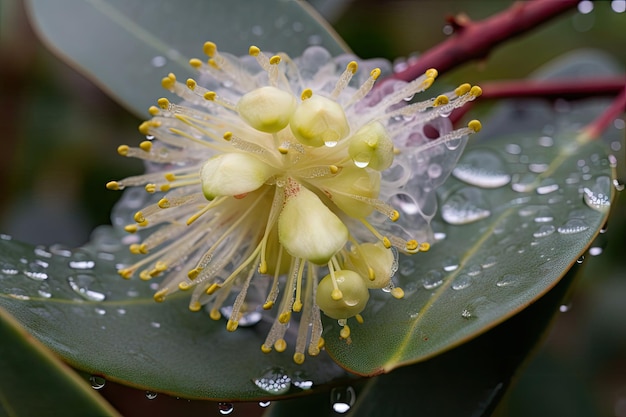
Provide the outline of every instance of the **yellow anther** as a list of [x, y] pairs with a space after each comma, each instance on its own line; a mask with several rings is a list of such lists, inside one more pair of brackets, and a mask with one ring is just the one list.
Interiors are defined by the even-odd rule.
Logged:
[[289, 150], [288, 148], [281, 146], [280, 145], [277, 149], [279, 152], [280, 153], [284, 155], [288, 154]]
[[165, 192], [169, 191], [171, 187], [170, 184], [162, 184], [160, 187], [160, 191]]
[[152, 276], [148, 270], [144, 270], [140, 272], [139, 276], [141, 280], [146, 281], [150, 280], [152, 277]]
[[151, 193], [157, 192], [156, 191], [156, 184], [155, 184], [149, 183], [151, 184], [146, 184], [144, 188], [145, 188], [146, 192]]
[[391, 213], [390, 219], [392, 222], [396, 222], [400, 217], [400, 213], [396, 210], [393, 210], [392, 215]]
[[470, 94], [475, 97], [480, 97], [478, 96], [482, 95], [482, 91], [481, 87], [477, 86], [473, 86], [470, 90]]
[[375, 80], [377, 80], [381, 74], [381, 70], [378, 68], [374, 68], [370, 73], [370, 77], [371, 77]]
[[411, 251], [415, 251], [418, 249], [419, 245], [417, 241], [415, 240], [410, 240], [406, 242], [406, 250]]
[[158, 107], [156, 106], [150, 106], [148, 110], [149, 114], [152, 116], [156, 116], [158, 115], [160, 111]]
[[126, 156], [128, 154], [129, 150], [130, 149], [128, 145], [119, 145], [117, 149], [118, 154], [122, 156]]
[[189, 304], [189, 310], [193, 312], [197, 312], [201, 310], [202, 306], [199, 302], [196, 301]]
[[355, 74], [358, 69], [358, 65], [356, 61], [350, 61], [346, 67], [347, 71], [348, 70], [354, 74]]
[[199, 267], [189, 270], [187, 275], [189, 279], [193, 280], [198, 277], [203, 268], [200, 268]]
[[214, 293], [219, 289], [222, 287], [219, 284], [215, 283], [213, 283], [206, 291], [207, 294], [210, 295]]
[[335, 165], [331, 165], [330, 164], [329, 169], [332, 174], [337, 174], [339, 172], [340, 168]]
[[471, 85], [468, 83], [464, 83], [457, 87], [454, 91], [457, 96], [461, 96], [471, 91]]
[[118, 274], [124, 278], [125, 279], [129, 279], [131, 278], [133, 274], [133, 270], [132, 270], [128, 268], [126, 269], [122, 269], [118, 270]]
[[217, 96], [217, 94], [213, 91], [208, 91], [203, 95], [204, 99], [211, 101], [215, 100], [215, 99]]
[[140, 250], [139, 249], [140, 245], [136, 243], [130, 245], [129, 248], [130, 253], [135, 254], [140, 254]]
[[262, 305], [264, 310], [269, 310], [274, 306], [274, 302], [273, 301], [269, 301]]
[[319, 342], [318, 340], [318, 344], [317, 346], [320, 351], [325, 345], [325, 341], [324, 338], [320, 337]]
[[139, 222], [138, 225], [144, 227], [146, 227], [148, 224], [148, 220], [144, 220], [143, 222]]
[[170, 203], [168, 199], [167, 198], [163, 198], [159, 200], [157, 204], [159, 208], [164, 209], [165, 209], [170, 207]]
[[207, 56], [212, 57], [216, 54], [217, 50], [217, 47], [215, 43], [208, 41], [204, 43], [203, 47], [203, 51]]
[[166, 299], [165, 298], [167, 292], [167, 288], [166, 290], [165, 288], [161, 290], [156, 292], [153, 296], [153, 299], [157, 302], [162, 302]]
[[422, 87], [423, 89], [427, 89], [431, 87], [434, 82], [435, 79], [432, 77], [427, 77], [422, 83]]
[[194, 79], [190, 78], [188, 80], [187, 78], [186, 84], [189, 89], [193, 91], [197, 85], [196, 81]]
[[272, 350], [272, 348], [267, 346], [264, 344], [262, 344], [261, 347], [261, 351], [266, 354], [271, 352]]
[[221, 314], [218, 309], [214, 308], [210, 311], [209, 315], [212, 320], [218, 320], [221, 318]]
[[281, 57], [277, 55], [273, 55], [269, 60], [269, 63], [272, 65], [276, 65], [280, 63], [281, 61]]
[[283, 339], [279, 339], [274, 343], [274, 347], [277, 352], [283, 352], [286, 350], [287, 344], [285, 340]]
[[424, 74], [426, 77], [435, 79], [438, 75], [438, 71], [436, 69], [432, 68], [431, 68], [427, 70], [426, 70]]
[[308, 89], [303, 90], [303, 91], [301, 94], [301, 100], [306, 100], [312, 97], [313, 93], [313, 91], [312, 90], [307, 88]]
[[419, 250], [425, 252], [429, 250], [430, 248], [430, 244], [428, 242], [424, 242], [419, 244]]
[[231, 332], [235, 331], [237, 329], [238, 325], [238, 321], [232, 320], [228, 320], [226, 327], [227, 330]]
[[368, 278], [370, 281], [374, 281], [376, 279], [376, 275], [374, 269], [368, 266]]
[[124, 228], [125, 231], [129, 233], [136, 233], [138, 230], [138, 228], [136, 224], [132, 224], [130, 225], [126, 225]]
[[291, 317], [291, 312], [284, 312], [279, 315], [278, 320], [281, 324], [285, 324], [289, 322]]
[[111, 181], [106, 184], [106, 188], [110, 190], [120, 190], [120, 186], [118, 182], [116, 181]]
[[360, 314], [356, 314], [355, 317], [355, 318], [359, 324], [363, 324], [364, 323], [364, 319], [363, 318]]
[[302, 353], [300, 352], [298, 352], [293, 355], [293, 360], [296, 364], [300, 365], [303, 364], [303, 363], [305, 359], [305, 355]]
[[185, 291], [192, 287], [191, 286], [191, 285], [185, 281], [178, 283], [178, 287], [181, 291]]
[[134, 220], [138, 223], [142, 223], [146, 220], [142, 212], [141, 211], [137, 211], [134, 216]]
[[255, 46], [250, 46], [248, 51], [249, 55], [254, 56], [258, 56], [260, 53], [261, 52], [259, 48]]
[[215, 60], [211, 58], [207, 62], [208, 65], [216, 69], [218, 69], [220, 68], [218, 64]]
[[332, 300], [337, 301], [342, 299], [343, 298], [343, 294], [341, 290], [337, 289], [333, 289], [332, 293], [331, 291], [331, 296]]
[[147, 140], [146, 141], [142, 141], [139, 145], [140, 149], [144, 150], [145, 152], [149, 152], [152, 148], [152, 142]]
[[383, 238], [382, 242], [386, 249], [387, 247], [387, 249], [391, 248], [392, 245], [390, 241], [387, 237], [383, 237]]
[[350, 329], [348, 325], [345, 325], [340, 332], [340, 337], [343, 339], [348, 339], [350, 336]]
[[149, 128], [152, 127], [151, 123], [147, 121], [145, 121], [141, 123], [138, 128], [139, 132], [144, 135], [148, 135], [149, 133]]
[[166, 98], [159, 98], [157, 101], [158, 106], [162, 109], [166, 110], [169, 109], [170, 105], [170, 101]]
[[157, 261], [155, 265], [155, 270], [159, 272], [164, 272], [168, 268], [167, 264], [161, 261]]
[[475, 132], [479, 132], [482, 128], [482, 124], [477, 120], [472, 120], [467, 124], [468, 128], [469, 128]]
[[176, 175], [173, 173], [166, 173], [164, 176], [164, 178], [168, 181], [174, 181], [176, 179]]
[[201, 68], [202, 64], [202, 62], [200, 59], [196, 58], [193, 58], [189, 60], [190, 67], [191, 66], [196, 69], [197, 69]]
[[170, 90], [175, 86], [176, 78], [176, 77], [173, 73], [169, 73], [167, 77], [162, 78], [162, 79], [161, 83], [163, 88]]
[[439, 95], [434, 101], [433, 103], [433, 107], [435, 107], [448, 104], [449, 103], [449, 99], [447, 96], [443, 95]]
[[296, 300], [293, 305], [292, 308], [294, 312], [300, 312], [303, 306], [302, 302], [300, 300]]
[[233, 134], [232, 132], [228, 131], [226, 132], [225, 132], [223, 136], [224, 140], [228, 141], [232, 140]]
[[258, 270], [260, 274], [266, 274], [268, 270], [267, 261], [264, 259], [260, 262]]
[[391, 294], [394, 298], [399, 299], [405, 298], [404, 297], [405, 294], [401, 287], [396, 287], [391, 290]]

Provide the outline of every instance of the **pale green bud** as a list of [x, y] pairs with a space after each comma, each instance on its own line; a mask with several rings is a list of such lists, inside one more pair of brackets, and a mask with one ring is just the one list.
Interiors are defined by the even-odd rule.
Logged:
[[237, 110], [240, 116], [252, 127], [260, 131], [268, 133], [274, 133], [279, 131], [286, 127], [296, 107], [296, 98], [291, 94], [278, 88], [270, 86], [265, 86], [249, 92], [242, 97], [237, 104]]
[[349, 147], [348, 151], [356, 166], [361, 168], [368, 167], [380, 171], [384, 170], [390, 167], [393, 161], [394, 156], [393, 143], [386, 131], [383, 125], [379, 122], [375, 121], [364, 126], [355, 133], [349, 140]]
[[203, 194], [209, 201], [218, 196], [235, 196], [244, 194], [255, 190], [262, 186], [274, 173], [273, 168], [251, 154], [239, 153], [224, 153], [216, 156], [208, 160], [201, 169], [200, 176]]
[[375, 209], [368, 199], [377, 199], [380, 189], [380, 173], [376, 171], [360, 169], [352, 165], [346, 165], [338, 174], [332, 177], [318, 180], [313, 182], [322, 189], [323, 189], [332, 201], [344, 212], [348, 215], [355, 218], [365, 218]]
[[320, 147], [325, 145], [331, 147], [336, 145], [338, 141], [344, 138], [349, 134], [350, 128], [342, 106], [333, 100], [317, 95], [313, 95], [300, 103], [293, 114], [290, 122], [290, 126], [293, 134], [302, 144], [316, 147]]
[[326, 264], [339, 250], [343, 248], [348, 238], [348, 229], [340, 219], [312, 192], [291, 179], [286, 190], [286, 201], [278, 219], [278, 232], [280, 242], [289, 254], [295, 257], [302, 258], [317, 264]]
[[350, 263], [361, 276], [367, 277], [363, 280], [368, 288], [374, 288], [378, 289], [387, 287], [389, 285], [394, 267], [395, 260], [391, 249], [386, 248], [382, 242], [366, 243], [360, 245], [349, 254]]
[[319, 283], [316, 293], [316, 302], [320, 309], [328, 316], [334, 319], [346, 319], [354, 316], [363, 311], [369, 299], [369, 292], [366, 286], [364, 278], [354, 271], [348, 270], [339, 270], [334, 272], [335, 281], [338, 288], [341, 293], [341, 297], [337, 299], [332, 295], [336, 293], [331, 274], [325, 276]]

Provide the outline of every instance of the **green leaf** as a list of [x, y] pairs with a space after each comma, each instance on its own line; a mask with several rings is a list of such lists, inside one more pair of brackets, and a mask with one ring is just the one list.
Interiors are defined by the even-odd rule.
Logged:
[[166, 0], [60, 0], [53, 2], [45, 0], [27, 0], [32, 21], [43, 40], [59, 55], [75, 66], [106, 92], [140, 117], [146, 117], [147, 108], [166, 93], [160, 86], [160, 80], [171, 71], [183, 80], [193, 75], [188, 62], [190, 58], [202, 55], [202, 44], [208, 40], [215, 42], [221, 50], [240, 56], [247, 54], [250, 45], [298, 56], [311, 44], [325, 46], [334, 56], [349, 50], [333, 31], [306, 3], [293, 0], [268, 0], [258, 1], [236, 0], [223, 1], [213, 0], [183, 0], [174, 2]]
[[[224, 321], [212, 321], [206, 312], [191, 313], [188, 308], [188, 295], [169, 297], [165, 304], [154, 303], [151, 285], [139, 280], [125, 280], [115, 273], [115, 263], [121, 261], [128, 251], [121, 244], [121, 237], [107, 227], [95, 231], [92, 246], [73, 251], [56, 246], [49, 248], [33, 247], [10, 240], [7, 236], [0, 240], [0, 306], [5, 308], [36, 337], [76, 368], [131, 386], [188, 398], [208, 398], [242, 400], [273, 397], [254, 384], [253, 379], [262, 376], [268, 369], [277, 368], [294, 380], [302, 378], [322, 384], [345, 374], [325, 354], [301, 366], [294, 364], [290, 355], [277, 353], [263, 354], [260, 349], [271, 323], [263, 321], [251, 328], [241, 328], [233, 333], [226, 331]], [[302, 391], [294, 384], [288, 394], [296, 394]]]
[[[527, 307], [553, 287], [585, 251], [606, 221], [611, 198], [614, 193], [613, 174], [602, 143], [586, 143], [567, 130], [552, 137], [544, 133], [555, 126], [574, 126], [569, 116], [560, 115], [545, 105], [536, 102], [531, 105], [512, 106], [509, 116], [495, 120], [494, 124], [509, 125], [517, 133], [491, 138], [486, 134], [483, 140], [468, 147], [453, 174], [440, 191], [441, 198], [439, 232], [446, 237], [434, 245], [428, 253], [399, 258], [399, 283], [406, 293], [404, 300], [394, 301], [382, 294], [371, 300], [363, 314], [365, 325], [352, 325], [351, 344], [338, 339], [339, 325], [329, 319], [324, 325], [327, 352], [343, 367], [360, 375], [375, 375], [430, 358], [477, 336]], [[545, 118], [548, 125], [535, 128], [522, 128]], [[599, 199], [597, 207], [585, 200], [594, 196]], [[583, 118], [595, 114], [586, 106]], [[583, 108], [571, 111], [578, 117]]]
[[77, 375], [23, 329], [4, 309], [0, 308], [0, 415], [15, 416], [55, 415], [72, 416], [118, 416], [117, 412]]

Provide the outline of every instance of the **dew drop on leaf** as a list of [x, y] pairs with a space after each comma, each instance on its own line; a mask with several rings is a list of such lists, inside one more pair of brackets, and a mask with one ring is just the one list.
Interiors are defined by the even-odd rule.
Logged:
[[232, 413], [234, 409], [234, 407], [232, 403], [226, 403], [220, 402], [222, 403], [218, 403], [218, 409], [219, 413], [223, 415], [227, 415]]
[[89, 379], [92, 388], [96, 390], [100, 390], [101, 389], [105, 386], [106, 382], [106, 381], [103, 377], [92, 375]]
[[291, 379], [281, 367], [273, 367], [264, 372], [261, 376], [253, 380], [256, 386], [269, 394], [276, 395], [282, 395], [289, 391], [291, 387]]
[[508, 184], [511, 180], [510, 174], [506, 171], [504, 163], [502, 159], [499, 155], [492, 151], [484, 149], [480, 149], [465, 153], [451, 174], [457, 178], [469, 184], [484, 188], [497, 188]]
[[333, 410], [337, 413], [343, 414], [349, 411], [354, 404], [356, 399], [356, 395], [354, 389], [349, 386], [347, 387], [333, 388], [331, 391], [331, 402]]

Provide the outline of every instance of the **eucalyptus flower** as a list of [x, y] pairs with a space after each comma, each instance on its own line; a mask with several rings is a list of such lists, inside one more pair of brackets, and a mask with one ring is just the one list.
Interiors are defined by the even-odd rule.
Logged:
[[191, 59], [190, 64], [197, 72], [197, 78], [180, 81], [171, 73], [163, 79], [162, 86], [182, 99], [178, 105], [163, 97], [149, 111], [153, 118], [141, 124], [138, 130], [147, 138], [136, 147], [119, 146], [120, 155], [148, 160], [149, 173], [107, 183], [107, 188], [115, 190], [139, 186], [156, 195], [152, 204], [136, 212], [126, 231], [141, 236], [129, 248], [140, 259], [118, 271], [126, 279], [137, 273], [144, 280], [164, 276], [154, 297], [159, 303], [177, 291], [190, 292], [189, 310], [200, 311], [205, 305], [212, 319], [220, 320], [225, 303], [232, 303], [226, 328], [234, 332], [244, 314], [256, 306], [246, 298], [251, 288], [264, 290], [264, 300], [257, 304], [266, 310], [275, 310], [273, 324], [261, 349], [265, 352], [286, 350], [285, 334], [291, 321], [299, 321], [293, 360], [302, 364], [306, 352], [316, 356], [323, 346], [321, 312], [343, 325], [340, 337], [351, 343], [348, 318], [360, 322], [371, 290], [383, 289], [399, 300], [405, 293], [393, 283], [399, 253], [411, 255], [428, 250], [433, 237], [429, 225], [435, 206], [434, 190], [451, 172], [468, 135], [481, 129], [477, 120], [455, 131], [446, 117], [451, 111], [480, 95], [480, 88], [464, 84], [450, 92], [417, 103], [410, 99], [431, 86], [438, 73], [432, 68], [410, 83], [393, 79], [373, 88], [382, 71], [389, 72], [389, 64], [383, 60], [359, 62], [350, 56], [333, 57], [322, 47], [310, 47], [296, 60], [282, 53], [267, 55], [252, 45], [248, 56], [239, 58], [218, 51], [214, 42], [203, 45], [209, 60]]

